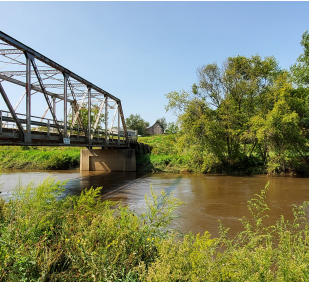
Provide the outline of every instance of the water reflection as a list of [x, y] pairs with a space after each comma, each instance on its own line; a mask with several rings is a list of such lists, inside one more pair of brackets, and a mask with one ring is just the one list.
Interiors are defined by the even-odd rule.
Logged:
[[190, 231], [203, 234], [207, 229], [214, 237], [218, 236], [219, 220], [221, 220], [226, 227], [230, 227], [230, 236], [243, 229], [239, 219], [248, 214], [247, 202], [257, 193], [259, 194], [270, 180], [269, 191], [267, 197], [267, 201], [271, 210], [268, 224], [272, 224], [283, 214], [286, 219], [292, 219], [291, 204], [300, 204], [308, 199], [309, 178], [277, 177], [268, 177], [264, 175], [256, 176], [246, 176], [242, 177], [236, 176], [212, 175], [187, 175], [158, 173], [160, 174], [145, 174], [134, 172], [113, 172], [109, 173], [97, 172], [62, 171], [37, 172], [31, 171], [11, 170], [2, 172], [0, 182], [5, 183], [1, 196], [7, 197], [20, 178], [24, 185], [31, 181], [39, 181], [50, 175], [58, 180], [67, 180], [65, 195], [78, 195], [86, 188], [102, 186], [102, 198], [114, 200], [121, 200], [133, 210], [138, 211], [145, 205], [144, 196], [149, 193], [151, 184], [156, 192], [162, 189], [167, 193], [172, 192], [175, 197], [186, 203], [177, 210], [182, 217], [173, 225], [178, 228], [185, 233]]

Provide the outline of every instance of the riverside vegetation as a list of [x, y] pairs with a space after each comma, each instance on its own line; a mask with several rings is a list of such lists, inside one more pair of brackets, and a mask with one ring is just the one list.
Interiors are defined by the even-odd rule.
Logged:
[[[138, 138], [139, 141], [153, 146], [151, 155], [142, 155], [138, 150], [137, 165], [138, 170], [151, 171], [193, 172], [202, 173], [212, 172], [221, 173], [287, 173], [308, 174], [309, 170], [309, 32], [304, 32], [301, 43], [304, 52], [298, 58], [296, 63], [287, 70], [281, 69], [273, 56], [262, 58], [258, 54], [249, 58], [243, 56], [229, 57], [221, 67], [214, 63], [205, 65], [197, 69], [198, 83], [193, 85], [191, 91], [173, 91], [166, 94], [168, 101], [165, 110], [172, 110], [176, 113], [178, 126], [173, 124], [170, 130], [176, 134]], [[21, 168], [62, 169], [77, 168], [79, 164], [79, 148], [33, 148], [25, 147], [15, 148], [9, 147], [0, 149], [0, 164], [2, 168]], [[143, 134], [147, 123], [137, 115], [131, 115], [126, 120], [128, 125], [133, 127]]]
[[100, 188], [86, 190], [79, 196], [62, 197], [64, 183], [57, 182], [51, 177], [38, 184], [18, 185], [14, 191], [11, 198], [6, 201], [0, 198], [0, 281], [7, 281], [222, 281], [309, 281], [309, 235], [307, 211], [307, 203], [293, 207], [294, 220], [288, 222], [282, 217], [272, 226], [265, 226], [265, 219], [268, 215], [269, 209], [265, 201], [268, 185], [261, 193], [248, 202], [248, 207], [252, 217], [250, 221], [246, 218], [240, 219], [244, 229], [233, 238], [227, 238], [227, 229], [220, 222], [220, 237], [212, 239], [208, 233], [195, 235], [191, 233], [183, 236], [168, 227], [175, 217], [174, 211], [182, 202], [163, 192], [159, 195], [151, 189], [151, 196], [146, 198], [147, 208], [138, 215], [120, 203], [100, 200]]
[[1, 168], [8, 169], [29, 169], [50, 170], [75, 169], [79, 167], [80, 159], [80, 148], [72, 147], [42, 147], [16, 146], [0, 146], [0, 164]]
[[281, 69], [273, 56], [262, 58], [258, 54], [249, 58], [243, 56], [229, 57], [221, 67], [214, 63], [205, 65], [197, 69], [198, 83], [194, 83], [190, 91], [173, 91], [165, 95], [169, 102], [165, 107], [167, 111], [171, 110], [176, 114], [179, 132], [162, 138], [158, 136], [147, 138], [140, 138], [140, 141], [153, 146], [152, 155], [139, 157], [140, 167], [144, 169], [205, 173], [209, 172], [222, 173], [273, 173], [309, 174], [309, 32], [304, 32], [301, 43], [304, 52], [298, 58], [296, 63], [287, 70]]
[[174, 91], [167, 94], [168, 104], [165, 110], [172, 110], [177, 114], [180, 131], [177, 137], [175, 149], [179, 155], [185, 156], [193, 169], [200, 172], [218, 171], [223, 172], [256, 171], [262, 167], [269, 173], [286, 172], [308, 173], [309, 161], [309, 35], [306, 31], [302, 36], [303, 54], [299, 56], [296, 63], [287, 70], [281, 69], [273, 56], [262, 58], [258, 54], [249, 58], [243, 56], [229, 57], [221, 67], [214, 63], [205, 65], [197, 69], [198, 83], [193, 85], [191, 91]]

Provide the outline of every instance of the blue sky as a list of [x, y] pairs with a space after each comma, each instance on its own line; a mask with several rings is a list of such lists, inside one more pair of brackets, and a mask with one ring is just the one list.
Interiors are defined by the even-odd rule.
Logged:
[[287, 68], [295, 62], [302, 50], [300, 43], [303, 32], [309, 28], [309, 2], [299, 2], [294, 2], [0, 2], [0, 30], [4, 32], [121, 99], [125, 117], [137, 113], [152, 125], [160, 117], [166, 117], [167, 121], [175, 121], [175, 116], [171, 113], [165, 113], [164, 106], [167, 102], [164, 95], [171, 91], [190, 90], [193, 83], [197, 82], [196, 69], [204, 64], [216, 62], [220, 64], [230, 56], [243, 55], [248, 57], [258, 53], [261, 57], [274, 55], [282, 68]]

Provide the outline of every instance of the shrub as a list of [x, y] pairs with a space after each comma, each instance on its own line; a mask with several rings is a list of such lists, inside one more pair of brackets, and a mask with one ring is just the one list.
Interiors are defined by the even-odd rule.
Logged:
[[210, 239], [210, 235], [207, 231], [203, 236], [190, 234], [183, 237], [183, 240], [178, 240], [174, 235], [168, 239], [162, 241], [157, 244], [159, 252], [157, 259], [152, 263], [147, 272], [141, 272], [141, 279], [148, 281], [270, 281], [308, 281], [309, 253], [308, 239], [309, 235], [308, 224], [306, 213], [308, 203], [293, 207], [294, 221], [284, 221], [283, 215], [273, 226], [264, 226], [263, 221], [268, 215], [264, 213], [269, 209], [265, 201], [268, 185], [263, 191], [247, 204], [253, 219], [251, 223], [245, 218], [241, 219], [245, 230], [238, 233], [234, 239], [227, 238], [227, 230], [220, 223], [220, 238]]
[[55, 182], [53, 178], [48, 178], [36, 185], [32, 182], [26, 186], [18, 185], [10, 199], [6, 202], [0, 198], [0, 281], [308, 281], [309, 277], [309, 236], [307, 210], [308, 203], [293, 207], [294, 221], [286, 221], [282, 216], [273, 226], [265, 226], [265, 221], [269, 209], [265, 201], [268, 186], [258, 195], [247, 204], [253, 220], [241, 219], [244, 229], [233, 238], [227, 238], [227, 230], [220, 222], [220, 238], [211, 239], [208, 231], [203, 235], [190, 233], [182, 237], [168, 227], [174, 218], [174, 211], [182, 202], [163, 192], [158, 196], [151, 188], [151, 197], [146, 197], [146, 209], [140, 214], [136, 214], [119, 202], [101, 201], [100, 195], [101, 187], [83, 191], [80, 196], [62, 197], [64, 182]]
[[53, 178], [48, 178], [37, 185], [32, 182], [26, 186], [19, 185], [7, 203], [1, 198], [0, 205], [0, 281], [128, 281], [139, 276], [134, 268], [143, 262], [147, 267], [152, 263], [157, 255], [157, 249], [155, 243], [162, 238], [166, 237], [167, 231], [163, 228], [171, 222], [174, 208], [179, 205], [179, 201], [164, 193], [158, 196], [152, 190], [152, 198], [145, 198], [148, 204], [146, 211], [139, 215], [134, 213], [120, 203], [100, 200], [100, 188], [86, 190], [79, 196], [61, 198], [64, 182], [55, 182]]

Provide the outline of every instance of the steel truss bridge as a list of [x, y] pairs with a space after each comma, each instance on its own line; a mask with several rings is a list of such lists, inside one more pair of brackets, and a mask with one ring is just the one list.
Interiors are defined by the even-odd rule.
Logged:
[[[84, 146], [89, 148], [96, 147], [128, 147], [132, 140], [128, 138], [121, 102], [118, 98], [81, 77], [27, 46], [6, 34], [0, 31], [0, 91], [3, 101], [0, 100], [0, 145], [47, 146]], [[39, 106], [42, 116], [36, 116], [32, 114], [35, 108], [37, 113]]]

